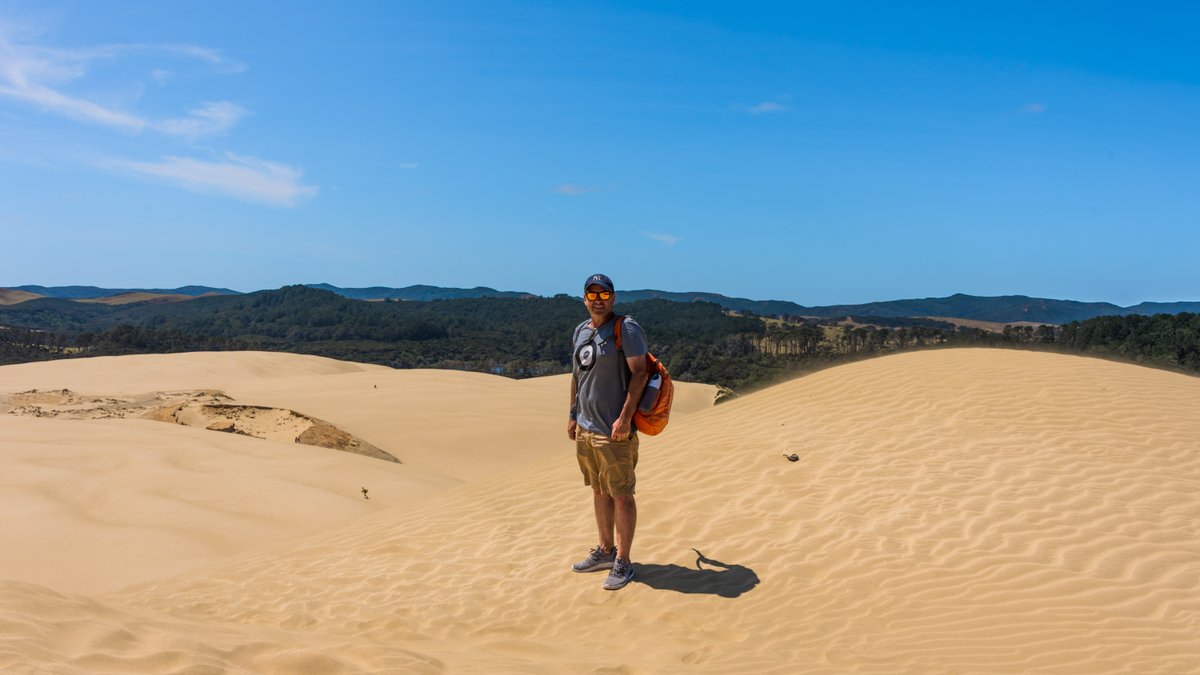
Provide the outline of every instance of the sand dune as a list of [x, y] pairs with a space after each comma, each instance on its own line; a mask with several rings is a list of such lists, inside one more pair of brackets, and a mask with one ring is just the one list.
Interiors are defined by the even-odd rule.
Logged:
[[[569, 374], [520, 381], [477, 373], [452, 371], [401, 370], [384, 373], [366, 372], [331, 378], [314, 377], [292, 381], [288, 388], [266, 384], [236, 388], [238, 399], [302, 411], [326, 419], [388, 451], [407, 464], [466, 481], [488, 477], [551, 455], [560, 457], [564, 452], [565, 430], [569, 391]], [[716, 388], [683, 382], [678, 387], [674, 414], [682, 415], [712, 407]]]
[[383, 366], [347, 362], [313, 356], [268, 352], [199, 352], [184, 354], [156, 354], [62, 360], [4, 366], [0, 368], [0, 391], [9, 393], [33, 389], [68, 389], [84, 392], [101, 391], [118, 394], [134, 394], [150, 391], [182, 389], [230, 389], [239, 384], [292, 380], [309, 375], [334, 375], [365, 372], [393, 372]]
[[[663, 436], [643, 441], [636, 582], [616, 594], [600, 590], [601, 575], [573, 575], [566, 566], [594, 543], [588, 499], [561, 433], [562, 381], [511, 382], [498, 409], [463, 413], [463, 426], [502, 427], [512, 410], [524, 410], [520, 425], [547, 429], [543, 456], [524, 456], [494, 436], [492, 452], [521, 456], [501, 472], [467, 477], [396, 506], [363, 512], [313, 534], [234, 554], [198, 569], [172, 570], [119, 591], [71, 595], [61, 579], [30, 580], [0, 562], [0, 601], [8, 610], [0, 643], [0, 668], [70, 672], [184, 672], [186, 665], [258, 672], [974, 672], [1200, 672], [1200, 400], [1200, 379], [1079, 357], [996, 350], [948, 350], [904, 354], [843, 366], [679, 417]], [[459, 373], [410, 373], [427, 380], [380, 380], [384, 406], [372, 404], [366, 369], [329, 377], [329, 402], [304, 387], [279, 388], [267, 404], [306, 409], [362, 435], [399, 401], [437, 417], [442, 397], [494, 385]], [[24, 425], [95, 424], [94, 438], [133, 422], [129, 434], [187, 433], [273, 448], [280, 444], [128, 420], [102, 422], [0, 419], [0, 432]], [[20, 487], [37, 477], [3, 478], [5, 504], [62, 504], [62, 494], [35, 499]], [[390, 386], [429, 387], [429, 397], [389, 393]], [[270, 394], [261, 381], [236, 396]], [[465, 431], [446, 429], [455, 442], [474, 442]], [[346, 464], [373, 460], [329, 453]], [[398, 472], [418, 468], [375, 461]]]
[[[0, 578], [30, 581], [62, 590], [89, 592], [107, 590], [218, 560], [229, 555], [351, 522], [368, 513], [448, 488], [457, 481], [419, 469], [306, 445], [280, 443], [134, 419], [83, 421], [0, 416], [0, 538]], [[364, 499], [359, 489], [368, 486], [372, 500]]]
[[[22, 391], [64, 389], [91, 394], [125, 396], [182, 390], [219, 390], [240, 403], [287, 409], [324, 420], [382, 449], [406, 464], [461, 480], [476, 480], [562, 451], [569, 384], [568, 375], [518, 381], [479, 373], [429, 370], [395, 370], [386, 367], [337, 361], [320, 357], [266, 352], [210, 352], [181, 355], [148, 355], [109, 357], [8, 366], [0, 368], [0, 395]], [[715, 387], [679, 382], [674, 410], [677, 416], [712, 407]], [[560, 417], [562, 424], [546, 423]]]
[[[446, 371], [402, 371], [308, 356], [257, 352], [108, 357], [0, 367], [0, 514], [1, 523], [0, 577], [45, 584], [61, 591], [97, 592], [191, 568], [240, 552], [344, 524], [371, 512], [417, 500], [475, 477], [491, 475], [562, 451], [568, 383], [563, 377], [529, 381]], [[321, 420], [337, 418], [378, 437], [348, 450], [385, 459], [403, 455], [405, 466], [384, 466], [380, 459], [346, 459], [327, 449], [360, 438]], [[681, 385], [682, 412], [711, 406], [713, 387]], [[561, 425], [530, 424], [550, 415], [564, 419]], [[141, 417], [159, 418], [198, 428], [156, 424]], [[463, 425], [472, 415], [489, 421], [485, 424]], [[459, 404], [478, 409], [459, 412]]]

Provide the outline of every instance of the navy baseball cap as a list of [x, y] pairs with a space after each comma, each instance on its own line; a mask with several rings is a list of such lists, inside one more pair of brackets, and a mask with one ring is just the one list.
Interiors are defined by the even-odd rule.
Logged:
[[598, 285], [612, 292], [616, 292], [612, 280], [607, 276], [603, 274], [593, 274], [585, 281], [584, 290], [586, 291], [589, 286], [594, 285]]

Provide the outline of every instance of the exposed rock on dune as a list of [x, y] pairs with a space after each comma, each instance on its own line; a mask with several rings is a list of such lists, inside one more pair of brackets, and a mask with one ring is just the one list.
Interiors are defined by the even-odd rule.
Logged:
[[71, 419], [116, 419], [136, 417], [279, 441], [299, 443], [359, 454], [392, 462], [400, 462], [397, 458], [367, 442], [348, 433], [325, 421], [291, 410], [240, 404], [222, 392], [214, 390], [159, 392], [130, 397], [80, 395], [68, 389], [41, 392], [35, 389], [8, 395], [0, 394], [0, 411], [11, 415]]

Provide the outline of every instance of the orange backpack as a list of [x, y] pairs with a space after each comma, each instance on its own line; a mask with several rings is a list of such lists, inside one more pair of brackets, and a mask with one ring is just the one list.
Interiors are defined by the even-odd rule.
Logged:
[[[658, 435], [667, 425], [673, 400], [673, 384], [666, 366], [648, 351], [645, 356], [649, 378], [633, 419], [635, 428], [640, 432], [649, 435]], [[624, 316], [617, 316], [614, 328], [614, 335], [617, 349], [623, 354], [621, 345]]]

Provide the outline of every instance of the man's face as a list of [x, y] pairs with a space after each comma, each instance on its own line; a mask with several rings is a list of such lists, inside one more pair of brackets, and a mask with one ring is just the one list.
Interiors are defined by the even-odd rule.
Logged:
[[612, 311], [616, 297], [615, 292], [611, 292], [599, 285], [594, 284], [587, 287], [584, 298], [584, 302], [590, 314], [599, 317], [607, 316]]

